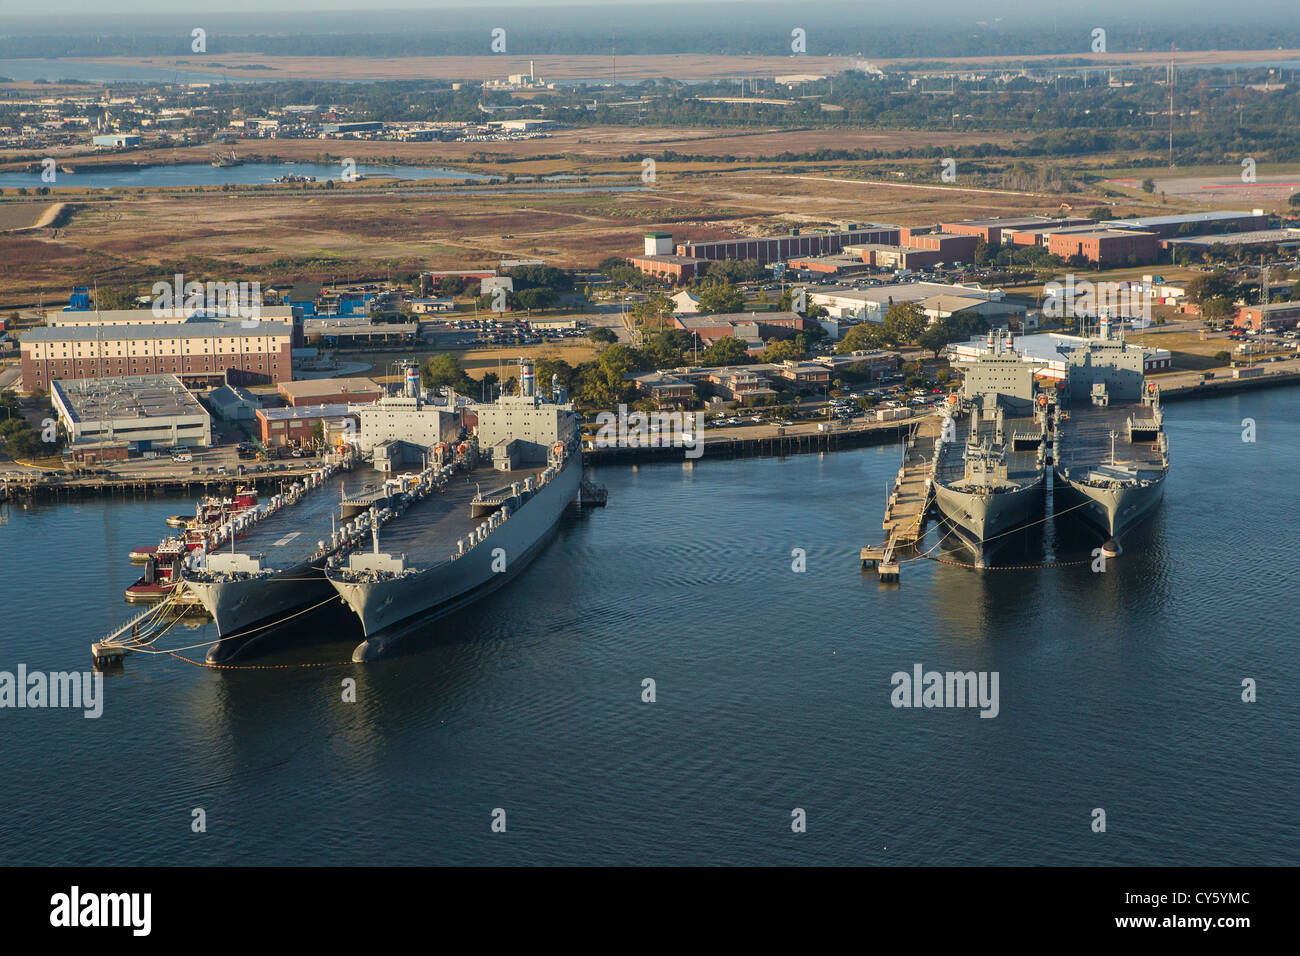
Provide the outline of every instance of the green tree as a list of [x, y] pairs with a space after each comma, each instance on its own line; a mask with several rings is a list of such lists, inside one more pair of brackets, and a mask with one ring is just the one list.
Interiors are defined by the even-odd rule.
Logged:
[[609, 328], [601, 326], [593, 328], [589, 331], [587, 337], [594, 344], [611, 344], [617, 342], [617, 336], [615, 332]]
[[700, 358], [702, 366], [721, 366], [747, 364], [753, 362], [746, 345], [740, 340], [732, 336], [727, 336], [716, 341], [701, 353]]
[[917, 340], [917, 344], [931, 352], [936, 360], [939, 356], [939, 352], [949, 343], [949, 331], [941, 322], [936, 322], [923, 330]]
[[741, 312], [744, 308], [745, 302], [742, 294], [732, 283], [714, 283], [703, 286], [698, 293], [700, 312], [712, 314], [732, 314]]
[[630, 311], [637, 325], [658, 329], [663, 326], [673, 314], [676, 308], [676, 303], [664, 293], [656, 292], [649, 295], [646, 301], [635, 303]]
[[1227, 297], [1215, 296], [1204, 300], [1201, 304], [1202, 317], [1206, 322], [1219, 323], [1224, 322], [1234, 314], [1233, 304]]
[[639, 350], [623, 345], [615, 344], [603, 350], [596, 361], [596, 365], [610, 393], [618, 399], [625, 399], [635, 388], [626, 381], [627, 376], [650, 369], [650, 362]]
[[432, 388], [447, 386], [465, 394], [476, 394], [478, 386], [463, 369], [457, 356], [451, 353], [441, 353], [430, 358], [420, 373], [425, 388]]
[[805, 350], [793, 339], [782, 339], [769, 342], [760, 357], [763, 362], [773, 363], [785, 361], [795, 361], [802, 360], [805, 356]]
[[885, 332], [881, 324], [867, 321], [850, 327], [836, 348], [837, 353], [847, 354], [857, 351], [869, 351], [883, 348], [890, 344], [887, 340]]
[[1186, 297], [1190, 303], [1201, 305], [1211, 298], [1225, 298], [1231, 300], [1236, 291], [1236, 284], [1224, 269], [1218, 269], [1212, 272], [1199, 274], [1191, 278], [1186, 285]]
[[882, 324], [887, 339], [894, 344], [908, 344], [915, 343], [928, 324], [928, 319], [920, 305], [914, 302], [904, 302], [891, 305], [887, 311]]

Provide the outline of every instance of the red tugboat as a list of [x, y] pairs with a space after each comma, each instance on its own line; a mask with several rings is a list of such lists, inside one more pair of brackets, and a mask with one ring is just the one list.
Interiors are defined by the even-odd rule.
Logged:
[[186, 557], [191, 549], [187, 540], [182, 538], [168, 538], [146, 557], [144, 575], [125, 590], [126, 603], [157, 603], [169, 595], [181, 577], [180, 572]]
[[[188, 551], [193, 551], [205, 543], [213, 531], [232, 516], [236, 516], [256, 506], [259, 500], [256, 489], [239, 487], [233, 497], [207, 496], [196, 505], [195, 515], [184, 522], [185, 531], [182, 538]], [[166, 545], [176, 539], [168, 538], [162, 544], [140, 546], [129, 551], [130, 561], [135, 564], [146, 564], [150, 556], [157, 554]], [[169, 524], [175, 524], [181, 516], [173, 516], [167, 519]]]

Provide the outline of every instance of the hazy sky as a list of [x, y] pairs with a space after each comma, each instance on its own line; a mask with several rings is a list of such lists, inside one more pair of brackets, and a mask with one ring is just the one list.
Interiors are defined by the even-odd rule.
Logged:
[[[73, 13], [80, 14], [163, 14], [249, 12], [267, 13], [305, 11], [420, 10], [520, 6], [527, 7], [564, 6], [599, 4], [603, 6], [643, 4], [654, 0], [488, 0], [484, 3], [473, 0], [380, 0], [368, 3], [363, 0], [42, 0], [38, 3], [30, 3], [25, 0], [0, 0], [0, 13], [17, 16], [24, 13], [40, 15]], [[747, 2], [745, 0], [707, 0], [711, 3]]]
[[[1050, 21], [1055, 17], [1121, 16], [1158, 24], [1164, 17], [1177, 16], [1182, 23], [1240, 20], [1247, 8], [1252, 19], [1294, 16], [1296, 0], [1251, 0], [1245, 5], [1225, 3], [1218, 0], [1110, 0], [1030, 0], [930, 0], [913, 8], [885, 0], [857, 0], [850, 7], [864, 17], [882, 14], [913, 19], [920, 28], [946, 12], [968, 22], [999, 17], [1012, 20]], [[457, 9], [486, 10], [505, 7], [536, 9], [590, 5], [610, 9], [651, 9], [659, 0], [155, 0], [0, 0], [0, 35], [8, 18], [90, 15], [104, 16], [149, 14], [177, 16], [236, 13], [305, 13], [331, 11], [436, 10]], [[697, 0], [702, 8], [743, 7], [764, 8], [764, 14], [780, 10], [796, 20], [802, 7], [765, 0]]]

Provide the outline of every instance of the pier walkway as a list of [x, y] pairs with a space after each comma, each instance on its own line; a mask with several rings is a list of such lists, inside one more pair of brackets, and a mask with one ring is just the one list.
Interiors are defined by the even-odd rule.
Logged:
[[942, 425], [942, 417], [935, 415], [924, 419], [913, 428], [907, 442], [902, 461], [886, 505], [882, 527], [887, 537], [882, 545], [860, 549], [863, 568], [877, 567], [882, 581], [897, 581], [899, 572], [898, 551], [903, 548], [914, 546], [921, 536], [933, 493], [931, 474], [934, 450]]

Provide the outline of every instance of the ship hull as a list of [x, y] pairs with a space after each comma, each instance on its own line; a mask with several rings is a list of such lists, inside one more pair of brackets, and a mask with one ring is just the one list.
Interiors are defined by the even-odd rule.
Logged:
[[940, 511], [952, 528], [957, 531], [980, 557], [990, 549], [992, 541], [1011, 538], [1016, 530], [1024, 528], [1043, 515], [1045, 480], [1041, 477], [1019, 490], [994, 494], [978, 494], [957, 490], [939, 483], [935, 483], [935, 500]]
[[209, 649], [206, 660], [210, 663], [224, 663], [235, 659], [273, 631], [272, 625], [300, 611], [329, 599], [333, 591], [321, 568], [306, 562], [265, 577], [213, 582], [186, 579], [187, 588], [195, 592], [216, 623], [220, 640]]
[[350, 582], [334, 576], [329, 581], [347, 606], [359, 616], [367, 639], [354, 650], [353, 661], [377, 659], [415, 625], [428, 623], [480, 599], [513, 579], [541, 552], [568, 504], [577, 496], [582, 470], [580, 458], [574, 454], [557, 474], [518, 510], [473, 548], [456, 559], [418, 572], [374, 582]]
[[1111, 487], [1094, 487], [1064, 477], [1057, 470], [1055, 490], [1061, 499], [1056, 502], [1056, 511], [1059, 515], [1068, 509], [1111, 539], [1118, 539], [1150, 515], [1163, 498], [1164, 482], [1163, 475], [1145, 484], [1122, 484]]

